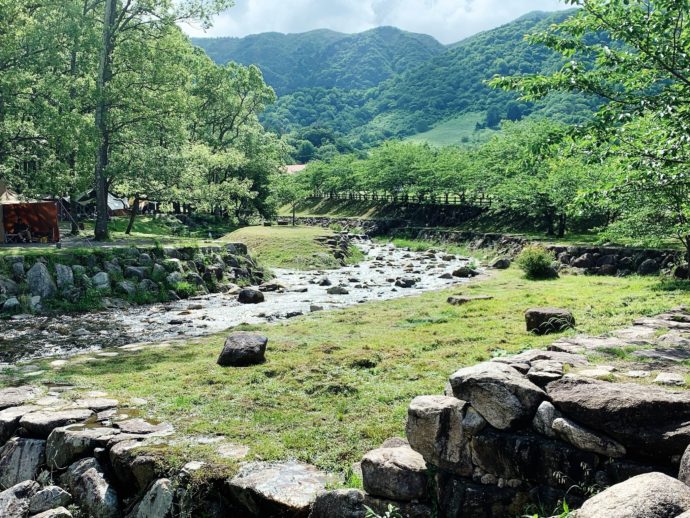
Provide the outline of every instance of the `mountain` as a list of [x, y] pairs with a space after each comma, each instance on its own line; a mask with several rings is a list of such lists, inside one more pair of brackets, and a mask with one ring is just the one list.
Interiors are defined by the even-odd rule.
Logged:
[[204, 49], [213, 60], [222, 64], [232, 61], [247, 65], [254, 64], [262, 69], [266, 82], [273, 87], [280, 96], [289, 94], [304, 88], [337, 88], [345, 90], [371, 88], [396, 75], [417, 67], [445, 51], [446, 47], [430, 36], [406, 32], [392, 27], [381, 27], [357, 34], [345, 34], [327, 30], [318, 30], [300, 34], [267, 33], [240, 38], [197, 38], [192, 40], [194, 44]]

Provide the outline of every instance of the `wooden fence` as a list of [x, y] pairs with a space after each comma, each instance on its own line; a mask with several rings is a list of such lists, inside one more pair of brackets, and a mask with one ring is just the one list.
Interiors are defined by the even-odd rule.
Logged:
[[484, 193], [474, 193], [470, 192], [457, 194], [391, 194], [360, 192], [337, 193], [333, 192], [327, 193], [320, 193], [312, 193], [311, 198], [337, 200], [367, 201], [379, 203], [405, 205], [461, 206], [481, 208], [483, 209], [491, 207], [492, 203], [492, 198]]

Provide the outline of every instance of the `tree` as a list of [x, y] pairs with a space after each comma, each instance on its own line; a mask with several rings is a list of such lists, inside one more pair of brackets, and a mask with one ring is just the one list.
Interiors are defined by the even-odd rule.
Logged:
[[280, 205], [289, 205], [292, 213], [292, 225], [296, 227], [296, 209], [298, 204], [308, 196], [309, 191], [304, 178], [300, 175], [281, 174], [275, 177], [272, 182], [273, 189], [275, 198]]
[[[111, 84], [121, 75], [129, 73], [132, 68], [136, 69], [142, 62], [132, 63], [142, 56], [133, 49], [152, 44], [168, 35], [179, 21], [196, 19], [207, 26], [213, 14], [231, 5], [230, 0], [191, 0], [175, 2], [171, 0], [127, 0], [123, 2], [116, 0], [105, 0], [103, 14], [103, 33], [99, 56], [99, 65], [96, 80], [96, 102], [94, 119], [97, 136], [97, 144], [95, 174], [95, 184], [97, 207], [97, 218], [95, 228], [95, 238], [100, 241], [108, 238], [107, 196], [109, 187], [108, 174], [109, 159], [113, 144], [112, 140], [128, 122], [136, 122], [143, 115], [137, 114], [128, 121], [124, 118], [116, 125], [112, 125], [112, 111], [115, 106], [127, 107], [118, 97]], [[138, 85], [137, 93], [155, 85], [143, 82]]]
[[[577, 14], [559, 25], [532, 37], [532, 42], [545, 45], [567, 57], [565, 65], [555, 74], [500, 78], [492, 82], [494, 86], [518, 90], [525, 100], [538, 100], [552, 92], [584, 92], [605, 101], [595, 122], [587, 127], [584, 133], [589, 137], [592, 150], [606, 159], [613, 156], [617, 162], [605, 184], [590, 194], [600, 200], [603, 192], [609, 203], [616, 204], [622, 212], [616, 227], [619, 234], [637, 238], [644, 235], [657, 240], [673, 235], [682, 243], [690, 261], [690, 226], [687, 221], [690, 210], [690, 177], [687, 173], [690, 155], [690, 29], [687, 24], [688, 0], [567, 0], [569, 4], [581, 7]], [[595, 38], [590, 35], [604, 33], [609, 39]]]

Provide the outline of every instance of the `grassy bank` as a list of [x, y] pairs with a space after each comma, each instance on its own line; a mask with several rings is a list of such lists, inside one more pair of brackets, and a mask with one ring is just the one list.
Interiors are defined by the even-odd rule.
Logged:
[[[312, 270], [338, 268], [339, 264], [327, 247], [323, 243], [317, 242], [317, 238], [327, 236], [333, 236], [333, 232], [319, 227], [285, 226], [279, 226], [263, 227], [255, 226], [240, 229], [225, 236], [224, 240], [245, 243], [254, 257], [263, 265], [274, 268], [285, 268], [307, 270]], [[357, 250], [351, 249], [351, 258], [354, 262], [361, 257], [361, 253]]]
[[[250, 447], [250, 459], [300, 459], [330, 470], [344, 471], [364, 453], [391, 436], [403, 436], [407, 405], [416, 395], [441, 393], [449, 375], [458, 368], [524, 349], [544, 346], [555, 339], [525, 333], [523, 311], [531, 306], [552, 306], [572, 308], [582, 333], [602, 333], [631, 323], [636, 317], [658, 313], [686, 301], [687, 292], [660, 290], [659, 279], [638, 277], [618, 278], [567, 276], [555, 281], [527, 282], [517, 269], [509, 269], [490, 278], [456, 289], [380, 303], [371, 303], [344, 310], [313, 314], [279, 324], [244, 327], [269, 336], [268, 361], [261, 366], [239, 369], [224, 369], [215, 364], [225, 336], [213, 337], [106, 358], [75, 359], [57, 371], [43, 364], [44, 372], [23, 381], [71, 383], [86, 389], [104, 390], [124, 403], [134, 398], [146, 398], [145, 415], [173, 423], [181, 435], [225, 436], [229, 441]], [[210, 447], [184, 445], [166, 452], [174, 460], [211, 456]], [[460, 307], [448, 306], [447, 296], [458, 293], [494, 296], [494, 300], [482, 301]]]

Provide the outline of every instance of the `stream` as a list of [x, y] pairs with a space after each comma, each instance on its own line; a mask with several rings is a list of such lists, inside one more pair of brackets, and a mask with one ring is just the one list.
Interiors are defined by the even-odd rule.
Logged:
[[[260, 324], [298, 316], [315, 311], [341, 308], [376, 300], [388, 300], [446, 288], [468, 281], [447, 275], [468, 263], [468, 259], [439, 252], [415, 252], [380, 243], [364, 242], [358, 244], [366, 258], [359, 264], [326, 271], [301, 271], [274, 269], [276, 277], [272, 282], [284, 288], [265, 293], [266, 302], [255, 305], [243, 305], [238, 302], [236, 294], [212, 294], [169, 303], [148, 305], [90, 313], [51, 316], [19, 315], [0, 321], [0, 368], [23, 361], [49, 357], [64, 357], [108, 348], [197, 337], [218, 333], [241, 324]], [[343, 287], [342, 294], [328, 294], [329, 287]], [[407, 280], [411, 287], [396, 286], [396, 281]]]

